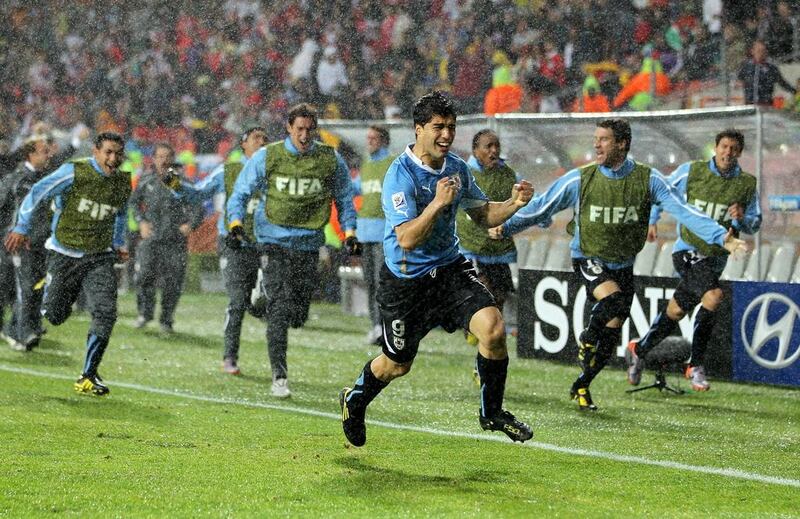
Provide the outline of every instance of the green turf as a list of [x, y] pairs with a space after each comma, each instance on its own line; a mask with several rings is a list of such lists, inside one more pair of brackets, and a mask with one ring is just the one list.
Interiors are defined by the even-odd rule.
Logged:
[[[247, 317], [240, 361], [244, 376], [232, 377], [219, 372], [224, 296], [188, 295], [181, 300], [173, 338], [131, 328], [135, 314], [132, 296], [121, 297], [120, 318], [101, 370], [113, 392], [106, 398], [75, 395], [70, 386], [82, 364], [88, 317], [80, 314], [49, 332], [37, 351], [26, 354], [0, 349], [0, 516], [16, 517], [64, 515], [128, 517], [262, 516], [353, 517], [484, 517], [747, 516], [798, 517], [800, 513], [800, 390], [712, 381], [712, 392], [679, 396], [648, 392], [628, 396], [623, 371], [608, 369], [591, 388], [601, 410], [594, 415], [580, 414], [566, 396], [577, 367], [512, 357], [505, 406], [535, 427], [534, 441], [522, 446], [481, 431], [477, 422], [478, 395], [470, 377], [475, 352], [457, 336], [435, 331], [423, 343], [412, 373], [393, 383], [371, 406], [368, 418], [388, 425], [369, 424], [367, 446], [347, 449], [338, 420], [337, 391], [352, 382], [377, 348], [360, 344], [368, 326], [365, 319], [342, 314], [334, 305], [314, 305], [306, 328], [290, 332], [289, 366], [292, 397], [287, 402], [270, 397], [263, 325]], [[737, 470], [746, 478], [689, 470], [684, 466]], [[616, 455], [669, 464], [661, 466], [610, 458]], [[763, 477], [783, 478], [785, 484], [746, 479]], [[579, 455], [574, 449], [597, 451], [595, 456]]]

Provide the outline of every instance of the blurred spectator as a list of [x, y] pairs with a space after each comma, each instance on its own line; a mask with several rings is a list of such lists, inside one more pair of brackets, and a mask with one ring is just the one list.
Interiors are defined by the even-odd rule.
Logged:
[[323, 52], [323, 58], [318, 65], [316, 79], [318, 88], [323, 101], [327, 101], [338, 96], [344, 88], [348, 86], [348, 79], [344, 64], [340, 59], [336, 48], [332, 46], [327, 46]]
[[[409, 113], [413, 101], [427, 88], [450, 89], [464, 111], [476, 111], [490, 88], [509, 85], [498, 106], [501, 110], [557, 110], [572, 103], [590, 65], [601, 63], [623, 69], [632, 67], [631, 56], [650, 43], [668, 73], [691, 79], [712, 76], [720, 31], [725, 31], [725, 70], [738, 70], [747, 47], [757, 38], [765, 39], [769, 54], [784, 61], [793, 57], [796, 26], [795, 3], [787, 0], [765, 2], [731, 1], [709, 0], [593, 0], [589, 1], [453, 0], [398, 2], [285, 0], [277, 10], [272, 3], [257, 0], [144, 2], [103, 2], [91, 0], [69, 3], [69, 9], [46, 9], [49, 3], [12, 0], [0, 3], [0, 13], [7, 22], [0, 44], [0, 137], [16, 148], [31, 134], [30, 126], [41, 119], [63, 130], [81, 122], [96, 132], [104, 129], [125, 132], [142, 129], [169, 140], [179, 128], [189, 133], [199, 152], [215, 152], [241, 126], [257, 120], [272, 134], [281, 131], [284, 112], [293, 103], [312, 100], [322, 107], [332, 94], [343, 117], [370, 118]], [[598, 79], [603, 87], [616, 84], [616, 71]], [[328, 47], [336, 49], [335, 59], [322, 56]], [[610, 26], [616, 37], [603, 37]]]
[[608, 97], [602, 93], [599, 81], [597, 80], [595, 76], [590, 74], [585, 79], [582, 90], [582, 97], [573, 108], [574, 112], [596, 113], [597, 112], [611, 112], [611, 107]]
[[773, 94], [776, 83], [786, 90], [795, 95], [796, 90], [781, 74], [777, 66], [768, 60], [768, 53], [766, 45], [763, 41], [757, 40], [753, 45], [751, 51], [751, 58], [744, 62], [739, 70], [738, 79], [742, 81], [745, 95], [745, 104], [754, 104], [772, 106], [773, 102]]
[[453, 94], [459, 113], [468, 114], [480, 113], [483, 96], [488, 87], [489, 67], [483, 47], [480, 42], [473, 42], [465, 49], [464, 56], [459, 60], [453, 84]]
[[718, 46], [712, 39], [706, 26], [700, 25], [693, 29], [690, 41], [685, 50], [685, 58], [684, 71], [687, 80], [703, 80], [708, 79], [716, 74], [718, 62]]
[[[639, 111], [649, 109], [654, 101], [652, 90], [655, 89], [655, 95], [661, 96], [668, 94], [671, 88], [671, 81], [663, 71], [660, 62], [656, 59], [648, 56], [642, 60], [642, 67], [639, 73], [635, 75], [626, 83], [613, 102], [613, 108], [618, 109], [626, 105], [631, 109]], [[653, 80], [652, 74], [656, 75]]]
[[723, 36], [725, 48], [725, 57], [722, 66], [727, 75], [732, 76], [737, 72], [747, 57], [747, 47], [743, 33], [737, 25], [730, 23], [724, 26], [723, 31]]
[[773, 56], [777, 59], [781, 59], [790, 56], [793, 51], [794, 33], [797, 19], [792, 15], [790, 6], [787, 1], [783, 0], [777, 3], [776, 8], [776, 15], [770, 18], [769, 31], [767, 42], [767, 48], [769, 55]]
[[713, 37], [720, 35], [722, 24], [723, 4], [722, 0], [703, 0], [702, 5], [702, 10], [703, 22], [708, 30], [709, 34]]

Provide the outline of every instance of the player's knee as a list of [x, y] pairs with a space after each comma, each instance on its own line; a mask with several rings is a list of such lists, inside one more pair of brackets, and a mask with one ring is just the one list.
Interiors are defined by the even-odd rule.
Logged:
[[701, 301], [704, 307], [711, 311], [715, 311], [720, 305], [724, 299], [724, 295], [723, 291], [719, 288], [715, 288], [705, 292], [703, 296]]
[[469, 329], [478, 339], [480, 343], [491, 349], [504, 347], [505, 343], [505, 323], [498, 309], [494, 307], [488, 307], [481, 310], [474, 315], [470, 321]]
[[685, 316], [686, 312], [674, 297], [669, 302], [666, 309], [666, 314], [669, 319], [673, 321], [677, 321], [681, 319]]
[[614, 292], [600, 301], [599, 303], [603, 306], [604, 313], [614, 319], [618, 319], [623, 322], [627, 319], [631, 305], [625, 295], [621, 292]]
[[478, 335], [479, 342], [485, 345], [489, 350], [500, 350], [505, 348], [505, 329], [504, 322], [502, 320], [494, 323], [487, 329], [486, 329], [482, 335]]
[[407, 374], [411, 370], [412, 362], [404, 363], [398, 363], [391, 360], [388, 357], [383, 356], [376, 358], [377, 362], [372, 363], [371, 368], [375, 376], [380, 380], [387, 382]]

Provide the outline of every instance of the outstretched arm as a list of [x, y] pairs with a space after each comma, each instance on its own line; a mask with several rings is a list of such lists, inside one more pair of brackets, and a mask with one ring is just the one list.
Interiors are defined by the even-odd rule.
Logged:
[[551, 225], [553, 216], [562, 210], [576, 206], [579, 199], [580, 185], [580, 171], [576, 169], [569, 172], [552, 184], [545, 192], [533, 197], [531, 201], [510, 218], [499, 229], [495, 228], [489, 232], [491, 237], [508, 237], [520, 232], [534, 225], [545, 227]]
[[181, 180], [178, 189], [174, 190], [173, 194], [176, 198], [183, 199], [190, 203], [195, 204], [200, 203], [211, 198], [218, 193], [224, 192], [224, 163], [216, 167], [212, 172], [197, 183], [192, 183], [186, 180]]
[[470, 218], [479, 225], [489, 228], [498, 226], [506, 221], [529, 203], [533, 197], [533, 187], [531, 183], [525, 180], [522, 180], [513, 186], [510, 198], [502, 202], [490, 202], [474, 209], [467, 209]]
[[29, 244], [27, 236], [30, 226], [30, 220], [36, 208], [42, 203], [51, 199], [56, 196], [65, 192], [72, 184], [74, 180], [74, 164], [68, 163], [58, 168], [55, 172], [45, 177], [33, 185], [30, 191], [23, 200], [18, 211], [16, 225], [8, 234], [4, 242], [5, 247], [12, 253], [18, 251], [22, 246], [27, 248]]

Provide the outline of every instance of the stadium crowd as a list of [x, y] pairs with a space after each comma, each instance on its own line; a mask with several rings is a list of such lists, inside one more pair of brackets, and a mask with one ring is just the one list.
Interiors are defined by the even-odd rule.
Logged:
[[[492, 89], [513, 85], [511, 110], [528, 112], [603, 109], [603, 97], [612, 108], [636, 107], [634, 96], [618, 97], [643, 66], [659, 68], [674, 84], [720, 77], [722, 69], [735, 77], [755, 39], [764, 40], [770, 58], [790, 61], [796, 51], [797, 4], [788, 0], [753, 2], [717, 1], [633, 0], [530, 0], [420, 0], [369, 2], [363, 0], [211, 1], [8, 1], [0, 7], [5, 22], [0, 30], [0, 135], [6, 148], [15, 148], [30, 134], [36, 121], [46, 121], [58, 130], [86, 126], [98, 131], [118, 131], [141, 145], [169, 141], [179, 153], [184, 150], [224, 154], [236, 145], [235, 133], [256, 122], [266, 127], [269, 141], [279, 136], [287, 107], [305, 100], [325, 108], [324, 117], [369, 119], [407, 117], [414, 98], [434, 88], [452, 92], [462, 114], [508, 110], [505, 94]], [[614, 41], [601, 36], [614, 26]]]

